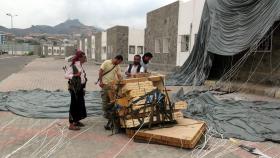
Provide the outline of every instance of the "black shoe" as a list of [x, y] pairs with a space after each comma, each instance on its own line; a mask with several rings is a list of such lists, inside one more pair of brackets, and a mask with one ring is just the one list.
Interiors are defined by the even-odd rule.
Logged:
[[112, 130], [112, 128], [108, 125], [104, 125], [105, 130]]

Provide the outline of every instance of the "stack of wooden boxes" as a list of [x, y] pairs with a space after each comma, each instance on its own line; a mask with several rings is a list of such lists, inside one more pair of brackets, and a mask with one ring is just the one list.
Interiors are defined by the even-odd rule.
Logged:
[[[140, 125], [148, 123], [152, 121], [154, 124], [174, 121], [178, 119], [183, 118], [182, 109], [186, 109], [186, 102], [178, 102], [174, 104], [170, 102], [168, 98], [168, 94], [164, 86], [164, 76], [150, 76], [146, 77], [127, 79], [121, 82], [122, 85], [119, 91], [121, 98], [117, 99], [116, 102], [120, 107], [117, 114], [121, 117], [120, 121], [121, 127], [126, 128], [130, 128], [139, 127]], [[162, 115], [157, 116], [157, 111], [151, 107], [147, 105], [147, 100], [144, 96], [154, 91], [159, 92], [165, 96], [163, 105], [165, 110], [171, 112], [172, 117], [165, 117]], [[131, 115], [132, 111], [137, 111], [137, 115]]]
[[[126, 134], [130, 137], [143, 141], [151, 142], [168, 145], [175, 146], [183, 148], [194, 148], [197, 143], [205, 131], [206, 130], [206, 126], [204, 122], [187, 118], [183, 118], [182, 110], [187, 108], [187, 105], [185, 101], [175, 102], [177, 103], [171, 103], [168, 92], [164, 85], [164, 76], [156, 75], [158, 76], [148, 76], [137, 78], [133, 78], [124, 80], [118, 83], [118, 90], [117, 94], [118, 98], [114, 98], [113, 100], [118, 106], [117, 113], [120, 119], [120, 124], [122, 128], [126, 128]], [[161, 110], [165, 111], [173, 117], [166, 117], [163, 111], [159, 112], [158, 105], [156, 110], [153, 106], [146, 106], [149, 104], [147, 96], [151, 95], [159, 97], [158, 94], [164, 96], [160, 105]], [[167, 128], [164, 128], [156, 126], [150, 126], [152, 122], [156, 124], [170, 122], [175, 122]], [[150, 124], [148, 129], [143, 126], [141, 125]]]

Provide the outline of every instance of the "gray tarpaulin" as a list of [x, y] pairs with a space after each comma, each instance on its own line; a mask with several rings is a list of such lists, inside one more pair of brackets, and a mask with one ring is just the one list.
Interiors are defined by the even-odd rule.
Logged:
[[[235, 137], [236, 138], [240, 138], [245, 140], [258, 141], [271, 140], [280, 142], [280, 103], [258, 102], [252, 102], [228, 100], [217, 100], [210, 92], [204, 93], [193, 91], [186, 94], [182, 91], [181, 91], [173, 98], [187, 101], [189, 105], [188, 109], [184, 110], [184, 116], [206, 121], [209, 127], [213, 127], [218, 132], [224, 135], [225, 138]], [[30, 91], [0, 92], [0, 111], [10, 111], [15, 114], [22, 116], [34, 118], [67, 118], [69, 109], [70, 97], [69, 92], [55, 91], [53, 92], [41, 90], [34, 90]], [[102, 116], [100, 93], [98, 92], [87, 92], [85, 96], [87, 112], [89, 116]]]
[[206, 0], [204, 6], [199, 29], [196, 41], [192, 51], [189, 57], [180, 69], [169, 77], [167, 81], [167, 85], [192, 85], [194, 84], [199, 85], [203, 83], [210, 73], [214, 54], [225, 56], [232, 56], [246, 50], [253, 49], [261, 40], [273, 25], [275, 21], [278, 21], [280, 16], [280, 0]]
[[247, 101], [225, 100], [219, 100], [210, 92], [204, 92], [192, 91], [184, 95], [182, 91], [175, 96], [180, 99], [188, 101], [188, 108], [184, 112], [184, 116], [205, 121], [207, 123], [208, 127], [213, 129], [224, 136], [224, 138], [237, 138], [245, 140], [254, 141], [265, 141], [267, 140], [276, 142], [280, 142], [280, 103], [265, 102], [259, 101], [251, 102]]
[[[57, 91], [47, 91], [36, 89], [38, 90], [26, 91], [0, 92], [0, 110], [5, 111], [10, 111], [18, 115], [27, 117], [36, 118], [67, 118], [69, 115], [70, 100], [70, 96], [69, 92]], [[100, 93], [96, 91], [97, 92], [86, 92], [85, 100], [88, 116], [98, 116], [102, 115], [102, 106], [101, 102]]]

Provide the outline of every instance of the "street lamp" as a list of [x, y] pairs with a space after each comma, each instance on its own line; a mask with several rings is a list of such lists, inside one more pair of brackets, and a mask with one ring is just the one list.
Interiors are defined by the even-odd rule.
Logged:
[[[5, 15], [10, 16], [11, 20], [11, 30], [13, 33], [13, 18], [19, 15], [14, 14], [14, 15], [10, 13], [8, 13]], [[14, 48], [13, 46], [12, 51], [12, 56], [14, 53], [13, 52]]]
[[10, 13], [5, 14], [8, 16], [10, 16], [11, 20], [11, 29], [13, 29], [13, 18], [19, 15], [14, 14], [14, 15]]

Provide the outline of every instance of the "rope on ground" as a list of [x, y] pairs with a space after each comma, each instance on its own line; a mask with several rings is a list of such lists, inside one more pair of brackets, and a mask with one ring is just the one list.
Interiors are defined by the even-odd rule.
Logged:
[[[60, 143], [60, 144], [56, 146], [54, 150], [52, 150], [52, 153], [48, 155], [48, 157], [52, 155], [60, 149], [65, 145], [66, 145], [72, 141], [74, 139], [78, 137], [86, 132], [90, 129], [97, 125], [97, 123], [102, 122], [104, 121], [95, 121], [95, 124], [94, 124], [86, 129], [75, 135], [66, 141], [62, 143]], [[96, 117], [96, 119], [100, 118], [101, 117]]]
[[[125, 145], [121, 148], [119, 152], [114, 155], [113, 158], [116, 158], [127, 146], [134, 138], [143, 126], [145, 123], [144, 121], [134, 134]], [[149, 118], [151, 113], [151, 111], [148, 116]]]
[[31, 138], [21, 146], [9, 154], [5, 156], [5, 158], [9, 158], [10, 157], [14, 154], [19, 151], [23, 148], [30, 142], [35, 138], [41, 133], [46, 130], [52, 126], [53, 126], [54, 123], [58, 121], [59, 120], [54, 120], [51, 124], [42, 130], [38, 132]]
[[18, 116], [16, 117], [15, 118], [11, 120], [0, 128], [0, 132], [10, 125], [11, 124], [18, 119], [20, 118]]

